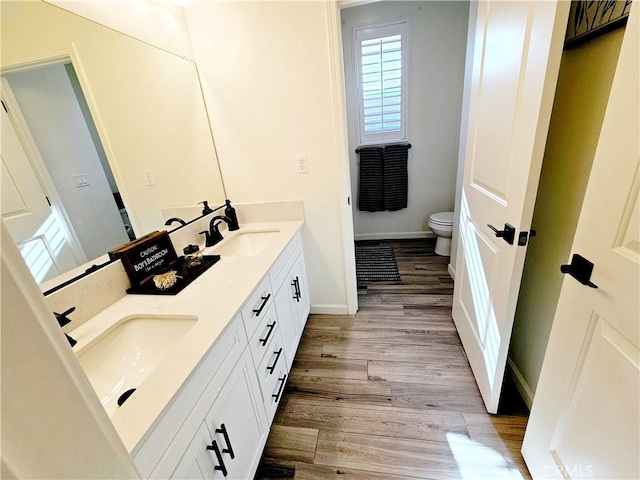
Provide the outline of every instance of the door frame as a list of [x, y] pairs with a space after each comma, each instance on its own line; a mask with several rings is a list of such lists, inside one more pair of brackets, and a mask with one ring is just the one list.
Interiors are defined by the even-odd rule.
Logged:
[[[34, 139], [30, 131], [9, 83], [4, 75], [5, 70], [0, 78], [2, 93], [2, 99], [6, 104], [14, 129], [24, 148], [32, 168], [43, 191], [46, 195], [53, 211], [60, 221], [65, 231], [73, 257], [79, 266], [89, 261], [70, 220], [69, 216], [61, 200], [60, 196], [50, 175]], [[50, 65], [61, 62], [57, 61], [49, 63]]]
[[354, 315], [358, 309], [358, 300], [355, 261], [355, 252], [352, 201], [346, 104], [346, 95], [344, 78], [343, 45], [340, 11], [344, 5], [334, 0], [324, 3], [326, 7], [329, 50], [332, 76], [331, 80], [335, 112], [335, 129], [337, 141], [335, 151], [337, 163], [337, 176], [339, 197], [338, 202], [340, 212], [342, 229], [341, 234], [342, 238], [346, 295], [347, 314]]

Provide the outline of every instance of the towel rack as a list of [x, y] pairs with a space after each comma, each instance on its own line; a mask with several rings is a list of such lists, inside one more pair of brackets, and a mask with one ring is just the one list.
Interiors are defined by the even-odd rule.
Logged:
[[[395, 144], [388, 144], [384, 145], [368, 145], [365, 147], [360, 147], [356, 148], [355, 152], [360, 154], [361, 148], [377, 147], [381, 147], [383, 148], [387, 145], [397, 145]], [[412, 148], [412, 146], [409, 142], [407, 145], [406, 143], [407, 148]]]

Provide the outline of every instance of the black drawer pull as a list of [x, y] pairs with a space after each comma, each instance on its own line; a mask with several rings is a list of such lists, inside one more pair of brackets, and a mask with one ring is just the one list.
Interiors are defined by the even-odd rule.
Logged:
[[269, 328], [269, 330], [265, 338], [260, 338], [259, 341], [263, 344], [261, 345], [266, 346], [267, 342], [273, 331], [276, 325], [276, 321], [275, 321], [272, 323], [267, 325]]
[[256, 315], [254, 316], [259, 316], [271, 296], [270, 292], [266, 297], [262, 297], [261, 296], [262, 302], [259, 308], [258, 309], [254, 309], [253, 312]]
[[220, 470], [225, 478], [228, 473], [225, 464], [218, 446], [216, 441], [214, 439], [211, 445], [206, 446], [207, 450], [213, 450], [216, 456], [219, 465], [215, 466], [213, 470]]
[[279, 378], [278, 377], [278, 381], [282, 383], [281, 384], [276, 394], [272, 394], [273, 399], [274, 397], [274, 401], [276, 404], [279, 400], [285, 384], [286, 382], [287, 375], [286, 373], [283, 377]]
[[276, 357], [272, 366], [268, 366], [267, 369], [271, 375], [272, 373], [273, 375], [276, 366], [278, 362], [283, 349], [282, 350], [282, 346], [277, 352], [273, 352], [276, 354]]
[[220, 428], [215, 430], [216, 433], [222, 433], [223, 436], [225, 440], [227, 447], [227, 448], [222, 450], [222, 453], [228, 453], [232, 459], [236, 458], [232, 447], [230, 441], [226, 427], [224, 423], [220, 424]]

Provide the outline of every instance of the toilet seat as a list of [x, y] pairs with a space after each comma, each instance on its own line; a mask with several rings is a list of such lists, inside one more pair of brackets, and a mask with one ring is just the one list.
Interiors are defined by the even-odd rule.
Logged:
[[453, 226], [453, 212], [438, 212], [440, 213], [435, 213], [429, 217], [429, 221], [435, 225], [448, 226]]

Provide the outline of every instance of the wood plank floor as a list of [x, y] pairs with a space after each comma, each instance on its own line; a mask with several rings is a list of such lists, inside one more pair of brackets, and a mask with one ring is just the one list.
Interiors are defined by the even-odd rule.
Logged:
[[401, 276], [399, 282], [373, 282], [358, 286], [360, 309], [355, 316], [310, 315], [255, 479], [288, 479], [305, 480], [328, 479], [356, 480], [449, 479], [526, 479], [530, 477], [520, 453], [528, 412], [512, 386], [506, 384], [499, 416], [487, 415], [451, 317], [453, 283], [447, 271], [448, 258], [433, 254], [434, 240], [366, 242], [361, 243], [390, 245], [394, 250]]

